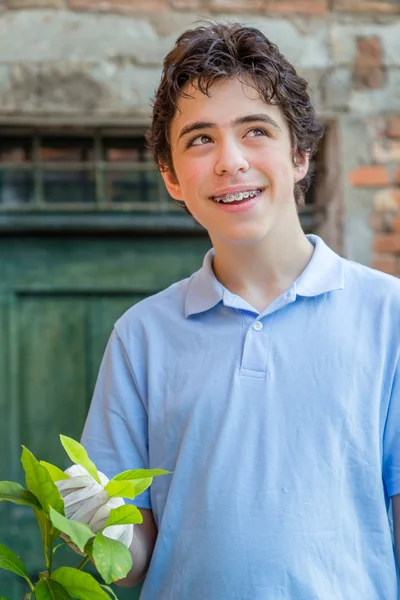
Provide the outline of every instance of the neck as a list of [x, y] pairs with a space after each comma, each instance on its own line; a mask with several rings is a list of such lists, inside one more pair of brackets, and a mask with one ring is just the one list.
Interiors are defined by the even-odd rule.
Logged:
[[284, 233], [280, 232], [271, 232], [262, 240], [250, 245], [240, 245], [220, 239], [212, 239], [215, 252], [213, 267], [216, 278], [231, 292], [240, 296], [260, 312], [291, 286], [304, 270], [311, 258], [314, 249], [302, 230], [298, 222], [297, 225]]

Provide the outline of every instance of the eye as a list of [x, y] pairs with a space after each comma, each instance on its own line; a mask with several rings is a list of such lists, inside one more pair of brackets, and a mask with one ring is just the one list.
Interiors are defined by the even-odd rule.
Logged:
[[254, 128], [250, 130], [249, 130], [246, 135], [249, 135], [249, 137], [258, 137], [265, 136], [269, 137], [269, 133], [265, 130], [261, 128]]
[[187, 143], [186, 148], [188, 148], [192, 146], [199, 146], [207, 144], [211, 139], [210, 137], [204, 134], [201, 134], [192, 139]]

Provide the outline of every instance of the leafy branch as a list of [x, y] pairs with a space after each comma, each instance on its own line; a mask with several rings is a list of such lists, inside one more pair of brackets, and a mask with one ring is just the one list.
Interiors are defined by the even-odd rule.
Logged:
[[[31, 507], [34, 511], [42, 536], [45, 570], [39, 573], [37, 583], [31, 582], [26, 567], [19, 557], [4, 545], [0, 544], [0, 568], [13, 572], [25, 580], [29, 589], [23, 600], [46, 600], [50, 598], [61, 600], [109, 600], [110, 595], [114, 600], [118, 600], [115, 594], [107, 585], [126, 577], [132, 567], [132, 559], [129, 549], [122, 543], [106, 536], [103, 532], [108, 526], [141, 523], [143, 519], [141, 513], [135, 506], [126, 504], [111, 510], [107, 521], [95, 535], [87, 524], [65, 518], [64, 501], [55, 483], [70, 477], [56, 466], [44, 461], [38, 461], [30, 451], [23, 446], [21, 461], [25, 474], [26, 488], [15, 482], [0, 481], [0, 500]], [[126, 471], [115, 476], [104, 488], [110, 498], [120, 498], [133, 499], [151, 485], [154, 477], [169, 473], [160, 469], [139, 469]], [[89, 458], [83, 446], [71, 438], [61, 435], [60, 440], [67, 454], [72, 462], [85, 468], [95, 481], [102, 484], [96, 466]], [[83, 557], [77, 568], [60, 567], [53, 571], [53, 555], [63, 545], [74, 545]], [[81, 571], [91, 558], [104, 583], [99, 583], [91, 574]], [[54, 546], [55, 541], [61, 536], [65, 540]], [[8, 600], [1, 595], [0, 600]]]

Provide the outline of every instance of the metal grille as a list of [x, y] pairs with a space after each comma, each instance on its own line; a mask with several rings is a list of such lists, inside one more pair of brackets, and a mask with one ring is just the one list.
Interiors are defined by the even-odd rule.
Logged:
[[0, 211], [52, 211], [63, 212], [84, 210], [89, 211], [151, 212], [166, 212], [179, 210], [166, 191], [162, 178], [146, 149], [144, 133], [138, 134], [122, 132], [98, 131], [84, 134], [71, 132], [65, 133], [50, 131], [40, 132], [0, 131]]
[[[201, 227], [169, 196], [161, 176], [146, 148], [144, 129], [100, 127], [86, 128], [70, 126], [66, 127], [26, 128], [1, 126], [0, 131], [0, 231], [53, 231], [82, 230], [86, 231], [177, 230], [203, 231]], [[300, 213], [300, 220], [305, 232], [314, 231], [324, 221], [327, 194], [325, 169], [326, 161], [326, 145], [324, 141], [316, 157], [316, 182], [307, 193], [305, 206]]]

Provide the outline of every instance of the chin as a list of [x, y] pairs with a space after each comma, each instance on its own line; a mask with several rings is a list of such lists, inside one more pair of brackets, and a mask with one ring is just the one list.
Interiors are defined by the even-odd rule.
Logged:
[[257, 244], [267, 237], [270, 229], [265, 227], [261, 230], [259, 226], [254, 228], [246, 227], [245, 229], [240, 227], [229, 231], [209, 232], [211, 238], [218, 238], [222, 241], [237, 245], [249, 246]]

